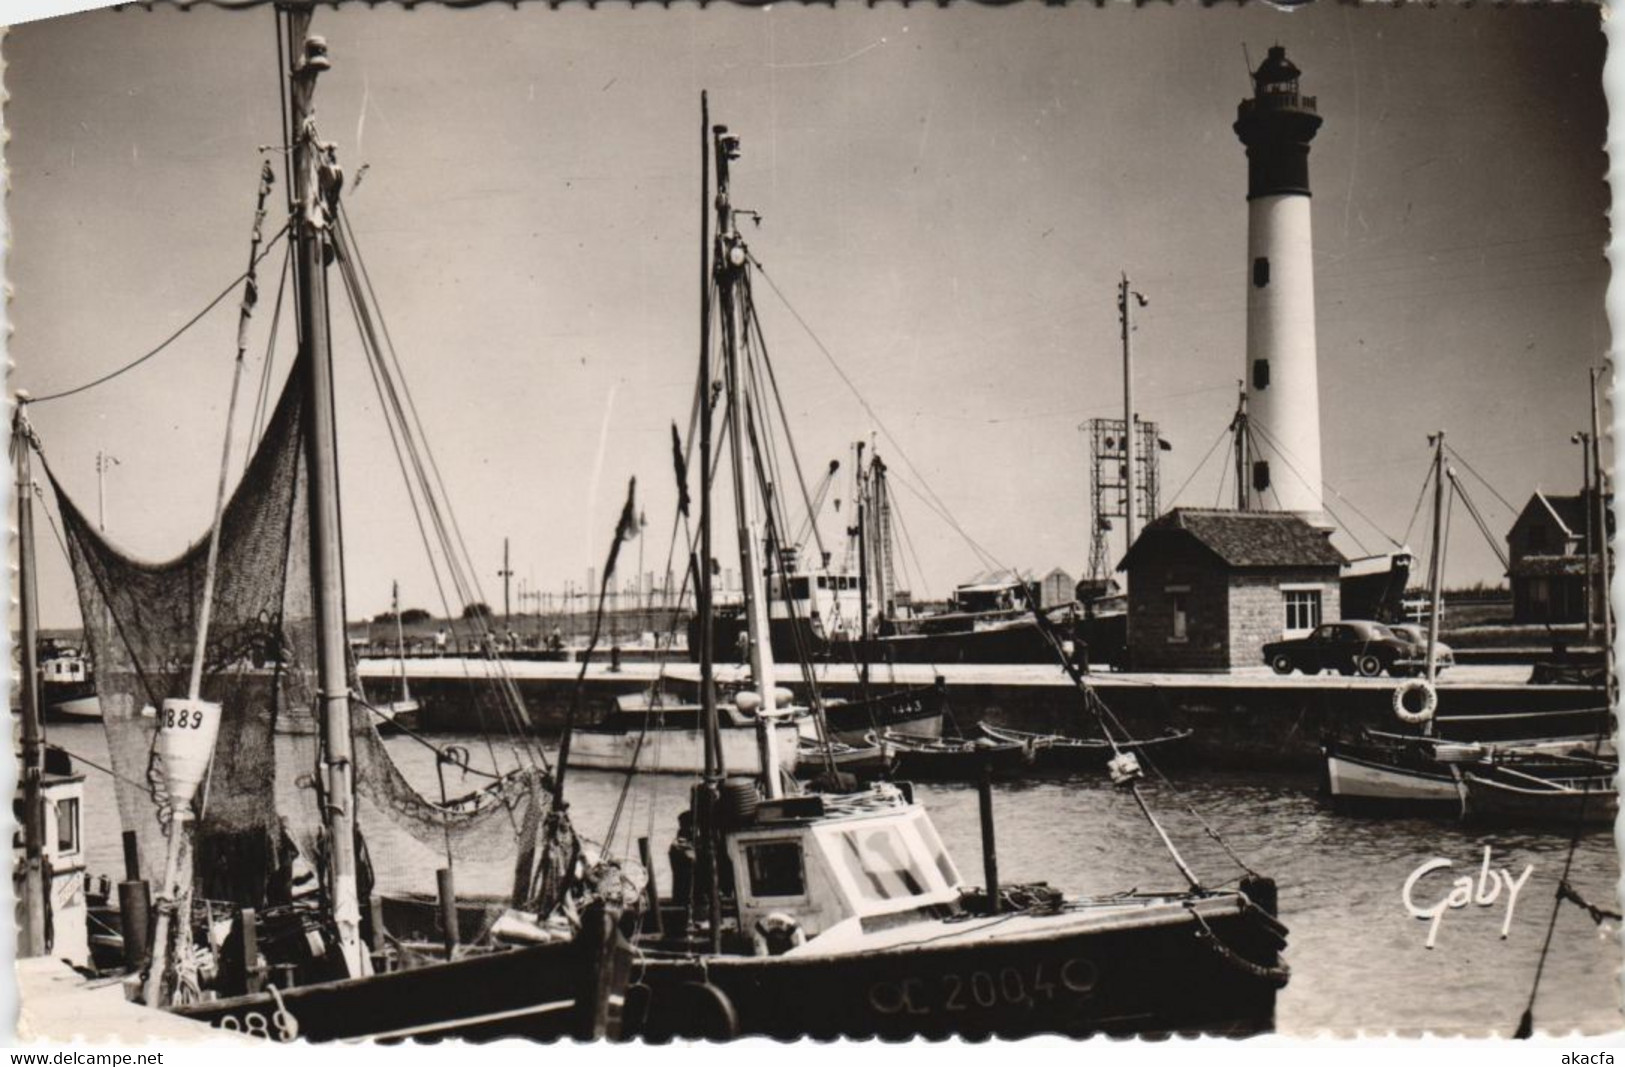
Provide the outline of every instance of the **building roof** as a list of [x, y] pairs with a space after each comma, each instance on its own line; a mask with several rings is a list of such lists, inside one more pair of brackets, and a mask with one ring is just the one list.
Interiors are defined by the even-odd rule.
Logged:
[[[1568, 537], [1585, 539], [1587, 528], [1587, 499], [1584, 494], [1565, 495], [1547, 494], [1537, 488], [1523, 511], [1528, 512], [1531, 507], [1540, 506], [1553, 518]], [[1610, 492], [1607, 496], [1607, 504], [1611, 511], [1613, 498]]]
[[1295, 567], [1340, 567], [1346, 559], [1329, 541], [1329, 532], [1315, 528], [1299, 516], [1291, 513], [1180, 508], [1169, 512], [1146, 526], [1117, 569], [1126, 570], [1156, 546], [1180, 539], [1193, 540], [1230, 569], [1261, 569]]

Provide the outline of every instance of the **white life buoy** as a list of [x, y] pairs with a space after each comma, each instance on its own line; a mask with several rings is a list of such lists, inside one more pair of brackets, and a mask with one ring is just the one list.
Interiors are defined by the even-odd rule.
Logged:
[[[1393, 690], [1392, 704], [1395, 715], [1400, 721], [1410, 724], [1422, 724], [1432, 719], [1438, 705], [1438, 695], [1434, 685], [1424, 679], [1414, 678], [1404, 682]], [[1412, 692], [1421, 692], [1423, 699], [1420, 710], [1411, 711], [1407, 705], [1407, 699]]]

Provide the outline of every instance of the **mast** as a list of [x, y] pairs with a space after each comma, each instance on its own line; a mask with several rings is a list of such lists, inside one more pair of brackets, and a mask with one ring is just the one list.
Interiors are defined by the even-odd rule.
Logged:
[[[1447, 541], [1444, 528], [1445, 470], [1444, 460], [1445, 432], [1441, 429], [1430, 439], [1436, 448], [1434, 467], [1435, 492], [1434, 496], [1433, 537], [1430, 574], [1430, 606], [1426, 660], [1426, 679], [1430, 686], [1436, 681], [1436, 657], [1442, 610], [1443, 558]], [[1424, 732], [1430, 734], [1434, 731], [1431, 717], [1424, 726]]]
[[325, 815], [330, 863], [331, 904], [346, 968], [352, 978], [371, 970], [360, 937], [361, 914], [357, 894], [354, 793], [338, 484], [335, 418], [325, 263], [333, 251], [329, 231], [338, 190], [331, 146], [317, 142], [313, 101], [318, 76], [330, 67], [325, 39], [310, 35], [311, 6], [288, 6], [289, 41], [294, 43], [290, 82], [296, 250], [300, 345], [307, 377], [308, 407], [305, 426], [311, 517], [311, 558], [318, 651], [318, 713], [324, 739]]
[[400, 699], [404, 702], [410, 699], [404, 644], [404, 635], [398, 595], [398, 580], [392, 580], [392, 609], [395, 619], [397, 634], [397, 650], [401, 687]]
[[855, 447], [858, 476], [857, 524], [859, 571], [861, 634], [863, 653], [859, 659], [860, 697], [867, 702], [869, 698], [869, 670], [868, 655], [871, 615], [870, 611], [867, 524], [868, 477], [864, 470], [862, 457], [864, 446], [862, 442], [857, 442]]
[[737, 533], [742, 574], [741, 587], [748, 635], [750, 667], [759, 701], [756, 715], [767, 731], [762, 748], [762, 770], [768, 797], [777, 798], [781, 792], [774, 735], [776, 705], [774, 667], [765, 594], [761, 522], [757, 513], [755, 495], [751, 490], [746, 407], [748, 400], [740, 340], [745, 324], [738, 300], [738, 288], [749, 257], [737, 229], [730, 198], [729, 163], [739, 155], [739, 139], [722, 125], [713, 126], [717, 172], [717, 253], [715, 264], [719, 298], [728, 409], [728, 431]]
[[32, 505], [31, 446], [32, 434], [26, 416], [27, 392], [18, 390], [12, 442], [15, 461], [19, 558], [18, 591], [20, 620], [22, 751], [21, 783], [24, 797], [24, 883], [21, 902], [25, 916], [18, 929], [18, 957], [42, 956], [49, 950], [45, 930], [47, 900], [44, 873], [44, 816], [41, 784], [44, 745], [39, 692], [38, 633], [35, 548]]
[[1594, 546], [1587, 546], [1597, 553], [1598, 569], [1601, 581], [1601, 613], [1603, 624], [1605, 674], [1609, 703], [1613, 705], [1616, 676], [1613, 668], [1614, 642], [1613, 614], [1610, 594], [1611, 582], [1610, 538], [1608, 534], [1606, 496], [1607, 478], [1603, 470], [1600, 442], [1598, 387], [1598, 371], [1593, 367], [1590, 372], [1591, 437], [1590, 441], [1592, 480], [1594, 484], [1594, 502], [1590, 506], [1595, 517], [1593, 521], [1596, 534]]
[[701, 140], [702, 174], [700, 264], [701, 323], [699, 380], [700, 384], [700, 557], [696, 565], [696, 607], [699, 617], [701, 697], [704, 732], [704, 778], [697, 815], [696, 839], [697, 863], [707, 884], [710, 952], [721, 952], [721, 899], [714, 817], [724, 769], [714, 674], [715, 621], [712, 594], [712, 445], [713, 423], [710, 364], [711, 284], [710, 209], [710, 132], [707, 94], [701, 91]]
[[1125, 492], [1125, 551], [1132, 547], [1135, 539], [1136, 478], [1135, 473], [1135, 429], [1133, 409], [1133, 388], [1131, 338], [1130, 281], [1124, 272], [1120, 281], [1118, 298], [1123, 362], [1123, 392], [1124, 412], [1122, 442], [1124, 456], [1123, 469]]
[[1233, 421], [1234, 445], [1233, 444], [1236, 487], [1236, 505], [1238, 511], [1248, 511], [1250, 502], [1250, 497], [1246, 475], [1248, 464], [1248, 435], [1247, 394], [1244, 382], [1238, 382], [1239, 389], [1238, 408]]

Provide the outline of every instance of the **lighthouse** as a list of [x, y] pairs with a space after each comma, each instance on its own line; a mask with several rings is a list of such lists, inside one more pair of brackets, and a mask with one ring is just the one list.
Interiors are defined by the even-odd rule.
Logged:
[[1308, 159], [1310, 144], [1322, 123], [1314, 98], [1299, 93], [1300, 71], [1277, 45], [1253, 73], [1254, 94], [1240, 103], [1234, 129], [1247, 150], [1248, 166], [1247, 334], [1245, 380], [1250, 469], [1248, 507], [1296, 513], [1317, 527], [1326, 525], [1322, 496], [1320, 430]]

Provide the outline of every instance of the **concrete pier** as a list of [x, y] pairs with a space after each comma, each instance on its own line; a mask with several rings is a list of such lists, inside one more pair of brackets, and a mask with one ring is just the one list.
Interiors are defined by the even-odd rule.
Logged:
[[[1392, 710], [1394, 678], [1277, 676], [1262, 668], [1228, 674], [1149, 674], [1109, 672], [1091, 675], [1091, 682], [1124, 731], [1147, 737], [1171, 726], [1193, 730], [1186, 754], [1203, 765], [1268, 769], [1318, 768], [1320, 740], [1327, 732], [1355, 725], [1400, 729]], [[1455, 666], [1438, 686], [1442, 735], [1502, 739], [1594, 732], [1605, 716], [1602, 692], [1583, 686], [1528, 686], [1528, 666]], [[983, 719], [1017, 728], [1098, 736], [1098, 726], [1062, 670], [1039, 665], [949, 665], [941, 668], [912, 664], [871, 668], [871, 686], [929, 685], [938, 674], [945, 678], [954, 722], [968, 733]], [[423, 707], [424, 731], [473, 731], [479, 729], [481, 706], [495, 700], [490, 682], [498, 673], [491, 660], [450, 658], [409, 660], [410, 691]], [[538, 730], [556, 729], [563, 722], [580, 664], [505, 660], [502, 667], [516, 685]], [[583, 709], [593, 719], [617, 696], [642, 690], [661, 678], [679, 692], [697, 682], [697, 666], [687, 663], [624, 663], [618, 673], [597, 662], [587, 666]], [[854, 666], [822, 664], [814, 675], [825, 696], [857, 697], [857, 676]], [[382, 700], [401, 669], [398, 661], [363, 661], [359, 673]], [[780, 681], [804, 700], [806, 685], [798, 671], [783, 670]]]
[[19, 1003], [18, 1035], [24, 1042], [41, 1041], [63, 1044], [75, 1041], [138, 1043], [150, 1040], [187, 1043], [219, 1042], [237, 1045], [264, 1044], [241, 1034], [213, 1029], [207, 1024], [126, 1001], [121, 978], [89, 980], [61, 960], [44, 957], [16, 961]]

